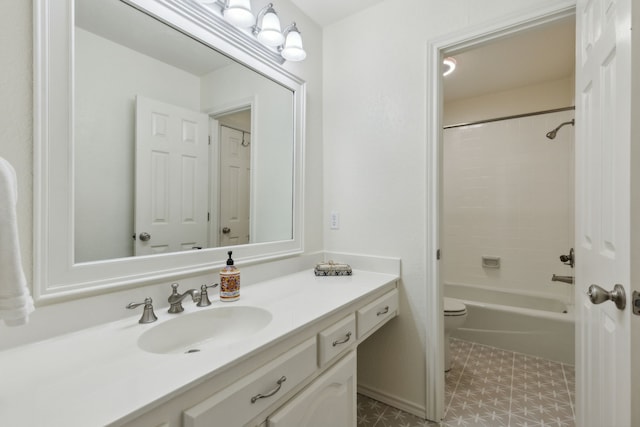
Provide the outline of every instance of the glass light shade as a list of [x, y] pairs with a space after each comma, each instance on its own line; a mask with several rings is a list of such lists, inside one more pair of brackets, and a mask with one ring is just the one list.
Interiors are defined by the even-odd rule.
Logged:
[[264, 15], [260, 27], [260, 31], [257, 36], [258, 40], [262, 43], [268, 46], [275, 47], [282, 45], [284, 41], [284, 37], [281, 32], [280, 20], [274, 10], [271, 7]]
[[250, 0], [229, 0], [228, 3], [222, 12], [225, 19], [232, 24], [239, 27], [246, 28], [250, 27], [253, 25], [255, 18], [251, 10]]
[[283, 48], [281, 52], [281, 56], [285, 59], [289, 61], [303, 61], [306, 57], [306, 53], [303, 48], [301, 36], [297, 29], [293, 29], [286, 34], [286, 39]]

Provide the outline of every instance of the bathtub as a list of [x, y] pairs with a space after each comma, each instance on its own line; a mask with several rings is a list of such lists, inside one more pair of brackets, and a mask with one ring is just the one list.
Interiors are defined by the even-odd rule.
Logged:
[[444, 296], [464, 301], [468, 312], [467, 320], [461, 328], [451, 333], [453, 337], [517, 352], [533, 355], [569, 364], [574, 364], [574, 319], [573, 306], [567, 304], [561, 300], [546, 296], [530, 295], [520, 292], [480, 286], [444, 283]]

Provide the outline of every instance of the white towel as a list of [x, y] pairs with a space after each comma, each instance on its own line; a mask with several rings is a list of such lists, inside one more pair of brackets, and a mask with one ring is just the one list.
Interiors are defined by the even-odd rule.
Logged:
[[28, 320], [28, 316], [33, 310], [33, 301], [28, 289], [22, 265], [17, 225], [16, 205], [17, 199], [17, 189], [16, 174], [14, 169], [9, 162], [0, 157], [0, 317], [7, 326], [16, 326], [26, 324]]

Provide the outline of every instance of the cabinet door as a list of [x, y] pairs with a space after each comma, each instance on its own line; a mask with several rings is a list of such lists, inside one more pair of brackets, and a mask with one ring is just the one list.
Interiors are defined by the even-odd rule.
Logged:
[[279, 398], [293, 389], [316, 371], [317, 362], [316, 357], [317, 351], [316, 338], [313, 337], [294, 348], [226, 388], [183, 412], [183, 427], [205, 427], [216, 426], [227, 427], [244, 425], [264, 411], [270, 411], [270, 407], [278, 402]]
[[305, 389], [268, 418], [268, 427], [298, 427], [302, 426], [309, 427], [352, 427], [356, 425], [356, 351], [354, 350], [320, 376]]

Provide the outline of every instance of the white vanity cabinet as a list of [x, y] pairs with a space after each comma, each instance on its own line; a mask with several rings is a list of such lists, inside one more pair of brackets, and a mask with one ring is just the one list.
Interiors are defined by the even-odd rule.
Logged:
[[222, 372], [202, 381], [198, 385], [167, 398], [160, 404], [125, 423], [116, 423], [111, 425], [162, 427], [233, 427], [237, 426], [254, 427], [350, 427], [356, 425], [357, 345], [398, 314], [398, 293], [395, 282], [389, 282], [375, 292], [355, 302], [341, 307], [316, 320]]

